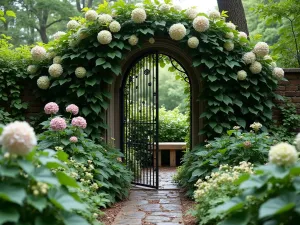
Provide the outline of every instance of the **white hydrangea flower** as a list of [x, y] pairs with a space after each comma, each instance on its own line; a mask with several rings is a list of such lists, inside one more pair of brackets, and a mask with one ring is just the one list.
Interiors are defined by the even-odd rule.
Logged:
[[109, 44], [112, 40], [112, 36], [111, 32], [106, 30], [103, 30], [99, 32], [97, 38], [99, 43], [104, 44]]
[[228, 28], [235, 30], [236, 29], [236, 25], [235, 25], [231, 22], [227, 22], [226, 25]]
[[195, 19], [196, 18], [198, 14], [198, 10], [196, 8], [192, 7], [190, 8], [188, 8], [185, 13], [186, 13], [186, 16], [190, 19]]
[[248, 36], [245, 32], [239, 32], [238, 37], [241, 38], [246, 38], [247, 40]]
[[60, 39], [60, 38], [67, 33], [60, 31], [56, 32], [53, 36], [53, 39], [56, 40]]
[[61, 56], [57, 56], [53, 58], [53, 64], [61, 64], [62, 62], [62, 57]]
[[27, 67], [27, 71], [28, 73], [33, 75], [34, 73], [35, 75], [38, 70], [38, 66], [34, 65], [30, 65]]
[[234, 48], [234, 43], [231, 41], [226, 41], [224, 44], [224, 48], [228, 51], [232, 51]]
[[181, 6], [179, 5], [175, 5], [173, 6], [174, 10], [178, 11], [182, 11], [183, 10]]
[[86, 76], [86, 69], [83, 67], [77, 67], [75, 71], [75, 73], [76, 77], [81, 78], [82, 78]]
[[142, 3], [136, 3], [135, 6], [137, 8], [144, 8], [144, 4]]
[[257, 56], [262, 57], [263, 57], [269, 54], [269, 47], [267, 43], [263, 42], [258, 42], [255, 46], [253, 50], [253, 51]]
[[290, 166], [296, 163], [298, 159], [298, 154], [295, 147], [294, 146], [287, 143], [279, 143], [278, 145], [272, 146], [269, 152], [269, 162], [279, 166]]
[[42, 76], [38, 78], [37, 82], [37, 86], [41, 89], [45, 90], [49, 88], [50, 84], [50, 80], [49, 80], [48, 76]]
[[32, 48], [31, 51], [32, 59], [35, 61], [42, 61], [46, 59], [46, 55], [47, 53], [45, 49], [46, 48], [44, 48], [40, 46], [36, 46]]
[[186, 29], [183, 24], [179, 23], [175, 24], [174, 24], [170, 27], [169, 32], [170, 37], [174, 40], [180, 40], [184, 38], [186, 34]]
[[245, 80], [247, 76], [247, 72], [243, 70], [239, 70], [241, 71], [238, 71], [237, 75], [237, 79], [240, 80]]
[[76, 47], [79, 43], [79, 40], [77, 39], [71, 39], [69, 42], [69, 46], [72, 48]]
[[255, 62], [256, 61], [256, 57], [254, 53], [252, 52], [248, 52], [243, 55], [242, 60], [243, 60], [245, 64], [251, 64]]
[[146, 19], [147, 18], [146, 11], [142, 8], [137, 8], [133, 10], [131, 14], [131, 19], [136, 23], [143, 23]]
[[59, 64], [53, 64], [49, 67], [48, 71], [50, 75], [51, 76], [55, 78], [56, 78], [62, 75], [63, 71], [63, 67]]
[[137, 45], [139, 39], [138, 38], [136, 35], [131, 35], [129, 39], [128, 40], [129, 44], [133, 46]]
[[37, 143], [37, 139], [33, 128], [26, 122], [14, 121], [16, 122], [10, 123], [3, 128], [3, 131], [0, 137], [0, 143], [3, 147], [3, 149], [7, 151], [11, 154], [22, 155], [22, 156], [28, 154], [33, 148]]
[[95, 21], [97, 19], [98, 15], [96, 11], [94, 10], [88, 10], [85, 14], [85, 19], [89, 21]]
[[80, 24], [75, 20], [70, 20], [67, 24], [67, 29], [70, 30], [76, 29], [76, 28], [80, 26]]
[[274, 77], [278, 79], [282, 79], [284, 76], [284, 70], [282, 68], [276, 67], [274, 68], [272, 73]]
[[269, 61], [269, 60], [272, 61], [273, 60], [271, 56], [269, 55], [267, 55], [263, 57], [264, 60]]
[[276, 68], [277, 66], [276, 62], [271, 62], [270, 65], [271, 68]]
[[259, 74], [262, 70], [262, 66], [260, 62], [256, 61], [255, 62], [251, 64], [249, 68], [252, 73], [255, 74]]
[[234, 39], [234, 35], [233, 32], [227, 32], [225, 35], [226, 38], [230, 39]]
[[199, 44], [199, 39], [196, 37], [192, 37], [188, 39], [188, 46], [191, 48], [197, 48]]
[[299, 151], [300, 149], [300, 133], [298, 133], [294, 141], [294, 143]]
[[112, 22], [113, 19], [111, 15], [107, 14], [102, 14], [98, 16], [98, 23], [101, 24], [110, 24], [108, 23]]
[[214, 11], [210, 11], [208, 15], [209, 15], [209, 18], [214, 19], [219, 19], [221, 16], [219, 11], [215, 10]]
[[193, 26], [195, 30], [199, 32], [203, 32], [209, 29], [209, 22], [208, 18], [207, 18], [204, 16], [197, 16], [193, 21]]
[[111, 32], [116, 33], [120, 31], [121, 27], [120, 23], [117, 21], [112, 21], [109, 26], [109, 28]]
[[86, 28], [84, 27], [82, 28], [80, 28], [76, 33], [76, 35], [79, 41], [78, 40], [78, 44], [80, 40], [82, 40], [88, 37], [89, 35]]
[[154, 44], [155, 42], [155, 40], [152, 36], [150, 39], [149, 37], [149, 42], [150, 44]]
[[171, 6], [168, 4], [163, 3], [163, 4], [160, 5], [159, 10], [163, 12], [168, 12], [170, 10]]
[[46, 58], [50, 60], [54, 58], [56, 55], [56, 53], [54, 52], [47, 52], [46, 54]]

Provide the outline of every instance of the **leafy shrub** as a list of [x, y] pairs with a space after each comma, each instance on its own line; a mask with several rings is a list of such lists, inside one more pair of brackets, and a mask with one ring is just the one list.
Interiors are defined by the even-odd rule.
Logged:
[[240, 130], [228, 130], [227, 134], [208, 142], [205, 146], [199, 146], [190, 151], [187, 151], [183, 160], [183, 165], [179, 168], [175, 179], [181, 187], [187, 189], [187, 195], [191, 197], [195, 189], [194, 185], [198, 179], [203, 179], [217, 169], [221, 164], [236, 165], [243, 161], [251, 162], [256, 165], [264, 164], [267, 160], [268, 152], [270, 147], [274, 142], [273, 138], [267, 133], [251, 132], [243, 132]]
[[255, 174], [246, 176], [237, 183], [239, 185], [239, 189], [242, 193], [214, 209], [214, 213], [218, 216], [220, 215], [224, 218], [220, 224], [223, 225], [227, 224], [234, 225], [238, 225], [242, 224], [249, 225], [263, 224], [280, 225], [290, 225], [299, 224], [300, 214], [299, 210], [300, 192], [299, 180], [300, 170], [300, 162], [295, 163], [298, 158], [298, 155], [295, 149], [287, 144], [281, 143], [271, 149], [270, 154], [270, 163], [266, 165], [256, 168]]
[[[38, 151], [34, 150], [25, 156], [21, 156], [10, 153], [11, 149], [5, 149], [9, 152], [5, 152], [1, 147], [0, 152], [0, 224], [48, 224], [67, 225], [76, 223], [81, 225], [98, 224], [93, 217], [89, 222], [79, 214], [88, 215], [87, 205], [82, 201], [77, 193], [80, 185], [71, 177], [61, 171], [55, 174], [50, 170], [60, 168], [67, 168], [63, 161], [67, 162], [67, 157], [65, 154], [48, 149], [43, 151]], [[20, 143], [11, 145], [11, 148], [16, 148]], [[17, 136], [19, 131], [14, 131]], [[0, 129], [0, 134], [2, 133], [2, 129]], [[11, 139], [12, 142], [16, 141]], [[27, 143], [21, 143], [26, 145]]]
[[205, 180], [198, 180], [196, 184], [197, 189], [194, 194], [195, 199], [196, 203], [196, 209], [192, 212], [198, 220], [200, 225], [209, 224], [216, 224], [221, 219], [210, 209], [214, 209], [217, 206], [227, 201], [240, 193], [238, 186], [236, 183], [243, 175], [247, 174], [252, 173], [252, 167], [251, 163], [241, 162], [239, 166], [232, 167], [227, 165], [221, 165], [218, 171], [213, 173], [209, 176], [205, 177]]
[[159, 110], [159, 141], [162, 142], [181, 142], [185, 141], [185, 138], [189, 132], [189, 125], [188, 116], [181, 113], [180, 112], [178, 108], [176, 108], [172, 110], [167, 110], [163, 107], [162, 106]]

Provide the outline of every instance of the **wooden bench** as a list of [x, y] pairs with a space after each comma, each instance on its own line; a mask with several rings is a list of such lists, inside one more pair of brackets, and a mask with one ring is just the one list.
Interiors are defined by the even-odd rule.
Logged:
[[161, 166], [161, 151], [168, 150], [170, 151], [170, 166], [172, 167], [176, 167], [176, 151], [185, 150], [186, 146], [186, 143], [184, 142], [159, 142], [159, 160], [158, 158], [159, 165], [157, 166]]

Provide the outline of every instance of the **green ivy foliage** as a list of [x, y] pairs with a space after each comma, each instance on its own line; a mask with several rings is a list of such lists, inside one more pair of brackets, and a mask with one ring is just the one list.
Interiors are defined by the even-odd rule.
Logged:
[[[151, 37], [158, 37], [169, 38], [169, 26], [179, 22], [184, 25], [188, 34], [176, 44], [181, 46], [184, 51], [193, 58], [193, 66], [201, 68], [200, 76], [202, 81], [201, 92], [201, 99], [206, 106], [201, 116], [204, 120], [204, 127], [200, 134], [204, 134], [209, 137], [218, 135], [236, 125], [246, 128], [251, 122], [260, 121], [267, 127], [272, 119], [273, 98], [278, 96], [273, 92], [277, 85], [277, 80], [273, 78], [270, 66], [270, 61], [259, 59], [263, 66], [262, 72], [258, 74], [251, 74], [247, 65], [242, 62], [243, 53], [253, 50], [246, 38], [238, 38], [238, 32], [227, 26], [224, 20], [210, 20], [210, 28], [202, 33], [195, 31], [192, 25], [192, 20], [186, 16], [185, 11], [177, 11], [172, 7], [168, 13], [159, 11], [160, 4], [157, 0], [154, 4], [147, 0], [143, 1], [147, 16], [146, 22], [135, 24], [131, 19], [131, 11], [137, 7], [132, 4], [126, 4], [123, 0], [119, 0], [112, 5], [105, 2], [98, 7], [97, 13], [104, 13], [115, 14], [114, 19], [122, 25], [121, 31], [113, 34], [113, 41], [107, 45], [101, 45], [97, 40], [97, 33], [102, 30], [107, 30], [109, 24], [101, 24], [91, 21], [87, 21], [82, 17], [75, 18], [82, 26], [76, 30], [70, 31], [65, 35], [47, 45], [48, 52], [62, 56], [64, 72], [60, 78], [51, 78], [51, 86], [49, 91], [43, 91], [42, 96], [48, 100], [55, 101], [62, 105], [66, 105], [71, 102], [79, 105], [90, 126], [86, 132], [94, 139], [100, 139], [100, 131], [106, 129], [105, 118], [105, 112], [109, 105], [110, 94], [109, 87], [115, 79], [115, 75], [120, 75], [122, 61], [133, 48], [128, 42], [129, 37], [134, 34], [139, 38], [138, 48]], [[235, 46], [234, 51], [226, 51], [223, 46], [229, 39], [225, 37], [227, 32], [232, 32], [234, 36], [233, 42]], [[40, 69], [38, 74], [31, 76], [36, 80], [39, 75], [47, 75], [50, 60], [39, 64]], [[74, 72], [77, 66], [84, 66], [87, 70], [87, 77], [79, 79], [75, 77]], [[197, 37], [201, 42], [196, 49], [187, 48], [187, 39], [193, 36]], [[248, 74], [247, 80], [242, 81], [237, 80], [238, 70], [245, 70]], [[207, 16], [206, 14], [198, 13], [202, 15]]]

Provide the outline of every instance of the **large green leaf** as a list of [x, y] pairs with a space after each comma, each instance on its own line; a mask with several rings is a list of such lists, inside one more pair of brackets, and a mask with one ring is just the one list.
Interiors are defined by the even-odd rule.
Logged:
[[73, 213], [65, 213], [61, 216], [63, 217], [63, 221], [65, 225], [90, 225], [90, 223], [88, 223], [85, 219], [78, 215]]
[[241, 213], [237, 213], [232, 215], [231, 216], [220, 223], [218, 224], [221, 225], [247, 225], [249, 222], [251, 218], [249, 214], [250, 213], [244, 212], [239, 212]]
[[47, 206], [47, 198], [44, 196], [38, 196], [28, 195], [26, 199], [28, 204], [29, 204], [35, 208], [40, 212], [42, 212]]
[[103, 58], [98, 58], [96, 61], [96, 66], [102, 65], [107, 61]]
[[36, 168], [31, 175], [36, 181], [40, 182], [44, 182], [50, 184], [56, 185], [60, 185], [59, 181], [58, 180], [48, 168], [39, 167], [41, 168]]
[[7, 167], [3, 165], [0, 165], [0, 174], [1, 176], [10, 177], [17, 177], [15, 176], [19, 174], [19, 169], [15, 167]]
[[60, 172], [60, 171], [56, 173], [56, 175], [61, 184], [66, 186], [75, 187], [79, 187], [78, 182], [77, 184], [76, 180], [71, 177], [67, 175], [63, 172]]
[[0, 212], [0, 225], [5, 224], [9, 223], [7, 222], [12, 222], [17, 223], [19, 219], [20, 216], [19, 213], [16, 208], [10, 207], [12, 206], [8, 206], [6, 207], [1, 207]]
[[23, 205], [23, 200], [24, 200], [26, 196], [26, 192], [24, 188], [14, 185], [10, 185], [12, 184], [2, 182], [1, 184], [0, 182], [0, 199], [3, 199], [11, 202], [16, 203], [20, 205]]

